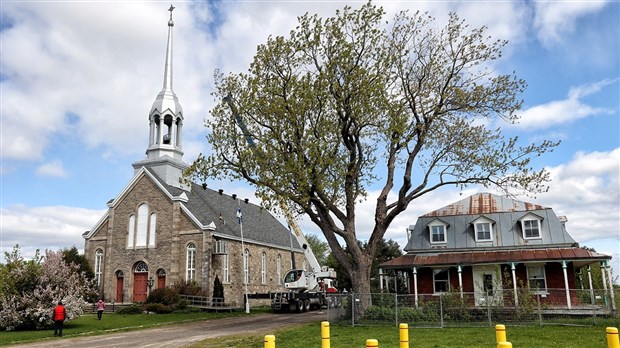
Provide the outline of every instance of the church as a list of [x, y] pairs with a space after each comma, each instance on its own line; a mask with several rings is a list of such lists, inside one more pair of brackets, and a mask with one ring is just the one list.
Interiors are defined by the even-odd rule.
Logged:
[[94, 226], [83, 234], [85, 242], [84, 254], [94, 268], [96, 285], [107, 302], [144, 302], [150, 291], [183, 282], [194, 282], [211, 296], [216, 275], [222, 283], [227, 304], [242, 306], [244, 293], [264, 293], [281, 290], [283, 276], [294, 264], [305, 265], [304, 253], [287, 228], [265, 209], [233, 194], [229, 195], [220, 190], [213, 190], [202, 184], [181, 182], [183, 172], [189, 165], [183, 161], [182, 135], [184, 117], [182, 108], [172, 86], [173, 24], [171, 5], [165, 63], [163, 88], [156, 98], [148, 115], [148, 145], [145, 159], [132, 163], [134, 176], [114, 198], [107, 202], [108, 210]]

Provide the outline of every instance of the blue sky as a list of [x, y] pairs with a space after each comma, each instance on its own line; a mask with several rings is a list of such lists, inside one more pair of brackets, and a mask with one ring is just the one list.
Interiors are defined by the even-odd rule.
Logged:
[[[54, 2], [1, 1], [0, 6], [0, 108], [1, 116], [0, 249], [5, 252], [18, 242], [27, 257], [37, 249], [83, 248], [82, 232], [90, 229], [106, 211], [106, 202], [120, 192], [133, 174], [131, 163], [143, 159], [148, 140], [148, 112], [162, 86], [169, 2]], [[620, 2], [590, 1], [517, 2], [505, 1], [424, 2], [377, 1], [390, 15], [401, 9], [429, 11], [443, 25], [450, 10], [474, 26], [486, 25], [493, 38], [510, 40], [503, 57], [493, 65], [498, 73], [514, 72], [528, 82], [520, 124], [506, 128], [506, 132], [529, 142], [544, 139], [563, 141], [554, 152], [537, 159], [536, 166], [548, 168], [553, 180], [548, 193], [522, 199], [550, 207], [568, 217], [567, 230], [579, 243], [613, 255], [615, 274], [620, 270]], [[269, 35], [286, 35], [296, 24], [296, 17], [308, 12], [330, 17], [347, 3], [358, 8], [363, 2], [248, 1], [190, 2], [174, 3], [174, 89], [185, 112], [184, 140], [185, 162], [191, 162], [198, 153], [209, 151], [203, 124], [215, 102], [210, 94], [215, 68], [225, 72], [246, 72], [258, 44], [265, 42]], [[434, 192], [416, 202], [393, 223], [386, 236], [405, 246], [405, 228], [419, 216], [482, 190], [475, 186], [462, 191], [448, 188]], [[247, 186], [228, 182], [210, 182], [208, 186], [257, 201]], [[359, 239], [365, 240], [373, 220], [358, 220]], [[375, 192], [371, 191], [369, 201], [358, 206], [360, 211], [370, 210]], [[305, 220], [301, 225], [307, 233], [320, 233]]]

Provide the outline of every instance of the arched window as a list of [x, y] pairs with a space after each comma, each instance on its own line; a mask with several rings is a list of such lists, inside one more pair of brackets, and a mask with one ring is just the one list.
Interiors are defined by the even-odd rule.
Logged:
[[266, 284], [266, 277], [267, 257], [265, 252], [262, 252], [261, 257], [261, 284]]
[[282, 278], [281, 271], [281, 256], [282, 255], [278, 254], [276, 260], [276, 274], [277, 284], [280, 285], [281, 283]]
[[187, 245], [186, 268], [186, 281], [191, 281], [195, 279], [196, 267], [196, 246], [194, 243], [190, 243]]
[[149, 269], [147, 264], [143, 261], [138, 261], [140, 262], [136, 263], [134, 270], [134, 273], [148, 273]]
[[133, 247], [134, 243], [135, 233], [135, 215], [132, 214], [129, 218], [128, 230], [127, 247], [129, 248]]
[[150, 216], [149, 229], [149, 235], [148, 237], [149, 243], [148, 243], [150, 247], [154, 247], [155, 246], [156, 236], [156, 213], [152, 213]]
[[147, 237], [148, 215], [148, 204], [143, 204], [138, 207], [138, 211], [136, 235], [136, 239], [135, 246], [138, 247], [143, 247], [147, 245]]
[[103, 262], [103, 258], [104, 254], [102, 249], [97, 249], [95, 255], [95, 278], [97, 287], [101, 286], [102, 276]]
[[248, 284], [249, 282], [249, 250], [247, 249], [244, 250], [243, 259], [243, 280], [244, 284]]

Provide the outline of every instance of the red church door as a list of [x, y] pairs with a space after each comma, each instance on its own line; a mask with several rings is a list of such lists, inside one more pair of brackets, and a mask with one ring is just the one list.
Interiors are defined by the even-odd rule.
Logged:
[[147, 283], [148, 273], [134, 273], [133, 299], [133, 302], [145, 302], [147, 298]]
[[116, 302], [120, 302], [120, 303], [124, 302], [123, 293], [123, 282], [124, 278], [122, 277], [117, 277], [116, 288]]
[[165, 288], [165, 280], [166, 280], [165, 276], [158, 276], [157, 288]]

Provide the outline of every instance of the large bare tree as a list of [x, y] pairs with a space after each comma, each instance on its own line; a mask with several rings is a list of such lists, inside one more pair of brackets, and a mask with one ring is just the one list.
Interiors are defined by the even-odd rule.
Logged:
[[[206, 125], [212, 131], [207, 137], [213, 153], [198, 158], [186, 173], [195, 179], [218, 178], [241, 179], [253, 185], [266, 206], [277, 211], [283, 202], [297, 213], [307, 215], [321, 230], [337, 260], [349, 274], [355, 293], [370, 292], [371, 265], [378, 245], [392, 221], [414, 201], [427, 193], [447, 185], [481, 185], [535, 192], [545, 190], [549, 174], [532, 168], [531, 159], [551, 150], [558, 144], [546, 141], [536, 144], [519, 145], [518, 139], [504, 136], [500, 128], [488, 127], [496, 121], [517, 122], [515, 113], [522, 105], [519, 95], [525, 88], [525, 82], [514, 75], [495, 74], [491, 63], [500, 57], [506, 42], [491, 40], [484, 27], [472, 28], [452, 13], [445, 27], [437, 27], [434, 19], [423, 13], [400, 12], [388, 23], [381, 8], [369, 3], [357, 9], [346, 7], [327, 20], [309, 14], [299, 17], [299, 25], [286, 37], [270, 37], [265, 44], [260, 45], [247, 73], [223, 75], [217, 72], [214, 96], [222, 102], [215, 106]], [[356, 205], [366, 198], [369, 187], [380, 189], [374, 212], [374, 225], [367, 243], [358, 243], [357, 214], [373, 214], [356, 210]]]

